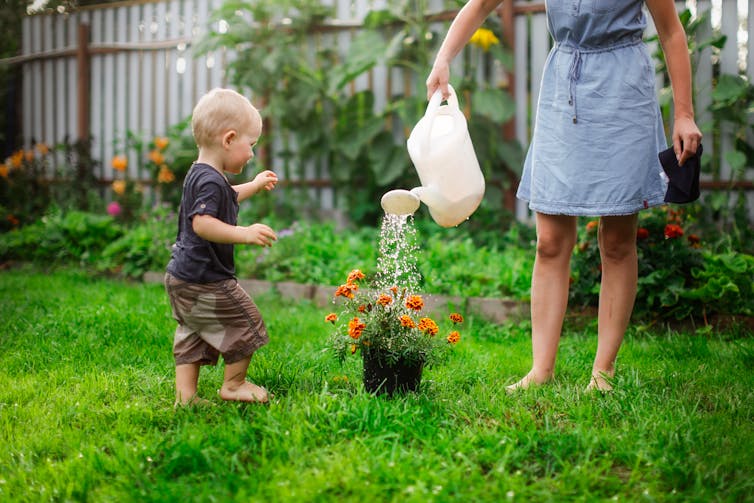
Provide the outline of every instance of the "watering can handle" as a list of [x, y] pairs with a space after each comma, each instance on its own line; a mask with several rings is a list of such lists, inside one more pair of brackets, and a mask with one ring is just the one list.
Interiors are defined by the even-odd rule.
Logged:
[[[442, 93], [439, 88], [431, 97], [424, 116], [428, 123], [425, 136], [421, 141], [421, 151], [425, 153], [429, 151], [429, 142], [433, 124], [442, 101]], [[457, 111], [459, 108], [457, 96], [453, 87], [448, 83], [448, 89], [450, 94], [447, 100], [449, 106], [453, 106]]]

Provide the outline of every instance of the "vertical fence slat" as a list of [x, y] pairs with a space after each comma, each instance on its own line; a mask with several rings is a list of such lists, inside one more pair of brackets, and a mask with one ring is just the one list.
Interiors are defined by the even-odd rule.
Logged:
[[[104, 152], [103, 145], [103, 113], [104, 109], [103, 98], [103, 58], [99, 56], [95, 56], [91, 58], [91, 70], [90, 81], [91, 97], [90, 120], [92, 139], [92, 156], [97, 159], [101, 160], [102, 164], [99, 177], [103, 177], [105, 172], [105, 167], [109, 164], [109, 160], [103, 157]], [[102, 43], [103, 18], [103, 10], [96, 10], [92, 12], [90, 28], [90, 40], [92, 44]]]
[[[707, 47], [698, 55], [698, 59], [694, 63], [694, 84], [695, 116], [697, 124], [704, 128], [706, 124], [712, 124], [712, 118], [709, 109], [712, 102], [712, 78], [713, 74], [712, 53], [711, 47]], [[703, 40], [710, 38], [713, 34], [711, 18], [711, 0], [698, 0], [696, 6], [698, 15], [704, 15], [707, 20], [698, 28], [697, 35]], [[708, 130], [702, 132], [706, 137], [704, 143], [705, 151], [711, 158], [715, 155], [714, 150], [715, 145], [712, 139], [714, 131]], [[704, 173], [703, 178], [709, 178], [709, 174]]]
[[[114, 91], [113, 99], [114, 109], [112, 142], [117, 145], [118, 151], [124, 154], [128, 152], [126, 145], [128, 117], [128, 90], [130, 83], [127, 62], [128, 55], [122, 51], [112, 56], [114, 67]], [[114, 30], [114, 39], [116, 43], [128, 42], [128, 9], [123, 7], [113, 8]], [[138, 167], [135, 163], [129, 162], [128, 169], [129, 175], [133, 178], [138, 178]]]
[[[142, 58], [142, 75], [140, 80], [141, 92], [141, 100], [140, 131], [154, 131], [154, 117], [155, 113], [154, 96], [156, 92], [156, 78], [155, 74], [156, 64], [156, 56], [154, 51], [144, 51]], [[148, 3], [143, 6], [142, 20], [144, 28], [140, 35], [142, 41], [147, 42], [153, 40], [154, 35], [157, 25], [155, 14], [154, 4]]]
[[[161, 132], [165, 130], [165, 123], [169, 104], [168, 89], [166, 85], [168, 69], [168, 58], [165, 50], [155, 51], [155, 79], [154, 94], [155, 98], [154, 103], [154, 113], [153, 132]], [[156, 5], [155, 19], [157, 30], [154, 34], [156, 40], [162, 40], [166, 39], [167, 11], [168, 4], [161, 2]]]
[[[68, 113], [65, 114], [67, 119], [66, 127], [65, 131], [70, 141], [77, 141], [78, 112], [77, 99], [78, 71], [76, 57], [66, 59], [66, 83], [68, 108]], [[78, 27], [79, 23], [84, 22], [84, 16], [77, 14], [73, 14], [68, 20], [67, 27], [66, 42], [69, 47], [77, 47], [78, 41]]]
[[[134, 76], [128, 79], [126, 96], [127, 100], [127, 114], [126, 129], [140, 136], [142, 132], [140, 103], [142, 67], [143, 51], [133, 51], [126, 54], [126, 69], [127, 75]], [[143, 26], [142, 5], [134, 5], [123, 13], [128, 18], [127, 25], [126, 38], [130, 41], [136, 41], [140, 39], [140, 26]], [[129, 164], [139, 180], [144, 178], [142, 157], [140, 150], [134, 149], [129, 149]]]
[[[515, 111], [515, 124], [516, 138], [524, 149], [528, 148], [529, 140], [529, 113], [527, 96], [528, 92], [527, 84], [528, 68], [528, 50], [529, 16], [517, 16], [514, 21], [515, 27], [514, 72], [514, 86], [516, 90]], [[529, 211], [526, 202], [516, 199], [516, 217], [520, 220], [528, 219]]]
[[[23, 98], [22, 109], [22, 132], [24, 140], [32, 136], [33, 101], [31, 98], [33, 90], [32, 86], [33, 64], [23, 64], [22, 73], [23, 82], [22, 87]], [[34, 19], [30, 17], [26, 17], [22, 20], [23, 26], [22, 31], [23, 31], [21, 44], [22, 54], [27, 55], [33, 53], [32, 36], [33, 35], [32, 26]]]

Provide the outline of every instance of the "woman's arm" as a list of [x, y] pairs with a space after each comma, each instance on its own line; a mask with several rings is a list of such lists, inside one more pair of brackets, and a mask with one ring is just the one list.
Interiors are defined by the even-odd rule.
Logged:
[[673, 147], [678, 161], [681, 165], [696, 154], [702, 135], [694, 120], [691, 68], [686, 36], [677, 14], [673, 0], [645, 0], [654, 21], [667, 64], [673, 94], [674, 110]]
[[443, 94], [444, 99], [450, 95], [447, 87], [449, 80], [449, 69], [450, 63], [466, 44], [473, 34], [482, 24], [487, 16], [500, 4], [501, 0], [470, 0], [459, 12], [453, 21], [437, 54], [430, 74], [426, 82], [428, 100], [438, 88]]

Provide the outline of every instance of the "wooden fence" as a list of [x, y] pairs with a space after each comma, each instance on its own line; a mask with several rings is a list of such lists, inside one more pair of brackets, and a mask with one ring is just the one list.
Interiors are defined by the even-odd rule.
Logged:
[[[128, 130], [149, 138], [163, 134], [169, 126], [187, 117], [198, 97], [213, 87], [227, 85], [225, 66], [234, 57], [231, 50], [219, 50], [196, 57], [191, 46], [209, 30], [224, 30], [223, 22], [207, 23], [212, 11], [221, 5], [222, 0], [141, 0], [81, 9], [65, 15], [33, 15], [23, 19], [22, 54], [2, 62], [22, 65], [22, 119], [23, 137], [29, 147], [32, 141], [50, 144], [93, 135], [93, 157], [104, 161], [100, 176], [104, 181], [113, 178], [109, 160], [122, 150]], [[532, 126], [530, 111], [537, 101], [542, 68], [551, 44], [547, 30], [543, 2], [506, 0], [497, 8], [506, 41], [514, 50], [515, 69], [509, 77], [509, 84], [516, 99], [516, 116], [502, 133], [527, 147]], [[715, 62], [710, 48], [704, 52], [695, 72], [696, 106], [699, 124], [707, 124], [710, 118], [706, 109], [711, 101], [713, 64], [718, 64], [720, 72], [745, 74], [754, 81], [754, 41], [746, 35], [754, 32], [754, 0], [691, 0], [677, 3], [679, 9], [689, 8], [696, 13], [712, 11], [711, 18], [700, 31], [710, 35], [714, 28], [727, 35], [728, 41]], [[338, 44], [345, 47], [370, 9], [385, 8], [386, 0], [330, 0], [321, 2], [335, 7], [336, 17], [327, 23], [334, 30], [343, 29]], [[369, 76], [356, 82], [354, 90], [371, 86], [377, 97], [377, 106], [383, 106], [391, 91], [389, 72], [379, 66]], [[428, 0], [429, 12], [446, 14], [441, 19], [452, 19], [454, 2]], [[720, 158], [726, 175], [725, 151], [731, 148], [731, 137], [723, 132], [719, 151], [715, 152], [705, 143], [705, 151]], [[131, 151], [129, 161], [130, 177], [142, 177], [143, 155]], [[754, 169], [749, 167], [743, 189], [753, 189]], [[515, 210], [520, 219], [527, 216], [527, 209], [519, 201]], [[331, 204], [332, 197], [323, 197], [323, 205]], [[658, 77], [658, 91], [663, 85]]]

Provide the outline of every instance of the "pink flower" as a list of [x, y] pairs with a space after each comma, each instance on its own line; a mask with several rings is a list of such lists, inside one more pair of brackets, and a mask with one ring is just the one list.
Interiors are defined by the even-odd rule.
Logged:
[[112, 216], [115, 217], [121, 214], [122, 210], [122, 209], [119, 203], [115, 201], [112, 202], [107, 205], [107, 213]]

